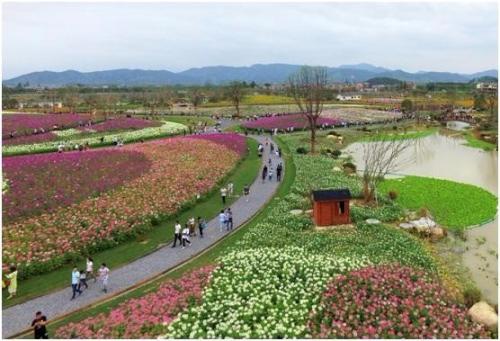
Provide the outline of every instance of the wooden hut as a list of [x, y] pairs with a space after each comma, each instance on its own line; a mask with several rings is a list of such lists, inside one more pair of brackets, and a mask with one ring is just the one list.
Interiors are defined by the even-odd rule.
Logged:
[[349, 189], [329, 189], [327, 190], [318, 190], [312, 192], [313, 208], [313, 215], [316, 226], [329, 226], [334, 225], [349, 224], [350, 222], [349, 204], [351, 196]]

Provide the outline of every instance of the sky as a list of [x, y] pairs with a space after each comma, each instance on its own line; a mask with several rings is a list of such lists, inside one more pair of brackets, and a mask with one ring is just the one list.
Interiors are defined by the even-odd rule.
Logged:
[[7, 79], [30, 72], [47, 70], [60, 71], [71, 69], [85, 72], [124, 68], [181, 71], [191, 68], [216, 65], [247, 66], [254, 64], [281, 63], [335, 66], [343, 64], [368, 63], [393, 69], [402, 69], [409, 72], [424, 71], [443, 71], [469, 73], [498, 68], [498, 11], [496, 2], [482, 3], [345, 3], [115, 3], [4, 3], [2, 7], [2, 78]]

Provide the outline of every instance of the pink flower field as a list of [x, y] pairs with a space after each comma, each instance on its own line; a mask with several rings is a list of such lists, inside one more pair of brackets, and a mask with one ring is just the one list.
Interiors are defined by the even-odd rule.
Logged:
[[188, 273], [179, 279], [171, 280], [163, 284], [155, 291], [139, 298], [131, 299], [122, 303], [108, 313], [103, 313], [83, 320], [77, 323], [71, 323], [56, 330], [55, 337], [65, 339], [73, 338], [86, 339], [116, 339], [120, 338], [139, 339], [149, 339], [158, 337], [166, 332], [166, 327], [180, 312], [185, 310], [190, 305], [199, 304], [204, 287], [208, 284], [214, 266], [207, 266]]
[[157, 121], [147, 120], [136, 118], [119, 117], [117, 118], [112, 118], [100, 123], [98, 123], [89, 127], [80, 127], [79, 130], [85, 131], [89, 130], [99, 132], [108, 132], [122, 130], [135, 130], [142, 129], [150, 127], [156, 127], [161, 125], [161, 122]]
[[60, 154], [55, 153], [9, 157], [3, 159], [3, 175], [9, 182], [9, 190], [2, 197], [3, 222], [8, 223], [14, 220], [34, 216], [51, 211], [55, 208], [67, 206], [77, 203], [91, 196], [95, 197], [100, 193], [114, 188], [139, 176], [149, 169], [151, 163], [144, 154], [137, 151], [133, 151], [114, 149], [104, 149], [82, 153], [78, 151]]
[[423, 271], [397, 265], [387, 265], [366, 268], [336, 277], [323, 295], [320, 309], [312, 315], [309, 325], [313, 338], [367, 338], [371, 339], [388, 338], [422, 339], [445, 338], [461, 339], [470, 338], [491, 338], [490, 334], [485, 327], [472, 321], [468, 316], [466, 307], [452, 300], [436, 278]]
[[[288, 114], [284, 115], [266, 117], [262, 117], [255, 120], [244, 122], [242, 126], [249, 129], [258, 129], [271, 130], [276, 128], [281, 130], [282, 129], [286, 129], [292, 127], [296, 130], [308, 129], [309, 124], [306, 117], [301, 114]], [[331, 126], [340, 123], [340, 120], [330, 118], [326, 118], [320, 117], [317, 122], [318, 127], [324, 124]]]
[[[14, 187], [12, 195], [6, 194], [8, 204], [3, 211], [4, 216], [17, 219], [3, 223], [3, 264], [19, 264], [24, 275], [44, 272], [58, 267], [74, 255], [114, 246], [126, 236], [151, 228], [151, 218], [174, 214], [182, 205], [191, 200], [198, 194], [206, 193], [235, 166], [242, 154], [245, 138], [235, 134], [214, 134], [203, 137], [181, 137], [164, 139], [124, 146], [115, 157], [117, 147], [101, 149], [96, 156], [97, 151], [75, 152], [67, 155], [54, 153], [41, 155], [4, 158], [4, 166], [10, 186]], [[10, 202], [21, 199], [11, 198], [16, 192], [31, 201], [31, 205], [38, 208], [37, 215], [29, 216], [29, 205], [22, 203], [19, 208]], [[37, 161], [43, 166], [41, 174], [35, 174]], [[90, 162], [107, 156], [110, 160], [103, 162]], [[92, 173], [100, 174], [105, 178], [99, 181]], [[135, 160], [141, 160], [137, 166], [128, 165]], [[53, 198], [44, 198], [41, 193], [46, 193]], [[18, 172], [7, 173], [9, 169], [18, 169]], [[237, 145], [241, 153], [232, 150]], [[31, 183], [33, 194], [28, 192]], [[49, 172], [60, 166], [60, 170]], [[43, 179], [43, 185], [36, 179]], [[76, 167], [72, 171], [67, 167]], [[88, 153], [93, 156], [83, 156]]]
[[16, 131], [16, 137], [24, 135], [31, 135], [34, 129], [38, 129], [42, 128], [46, 131], [49, 131], [53, 129], [54, 125], [58, 125], [58, 129], [69, 128], [77, 126], [79, 122], [86, 122], [90, 119], [90, 115], [86, 114], [73, 114], [6, 114], [2, 115], [2, 139], [9, 139], [9, 132]]

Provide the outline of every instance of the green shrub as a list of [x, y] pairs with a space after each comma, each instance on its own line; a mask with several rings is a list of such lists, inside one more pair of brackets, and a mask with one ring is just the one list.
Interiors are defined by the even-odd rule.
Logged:
[[481, 294], [480, 290], [474, 287], [470, 287], [465, 289], [463, 293], [464, 299], [464, 304], [469, 308], [473, 306], [473, 305], [481, 300]]
[[336, 159], [339, 157], [341, 157], [339, 156], [343, 153], [339, 150], [333, 150], [331, 153], [333, 158]]
[[297, 153], [300, 154], [307, 154], [308, 152], [308, 150], [304, 147], [298, 147], [296, 150]]

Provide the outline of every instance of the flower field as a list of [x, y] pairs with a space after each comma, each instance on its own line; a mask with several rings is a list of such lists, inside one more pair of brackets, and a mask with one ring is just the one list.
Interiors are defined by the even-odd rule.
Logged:
[[440, 285], [438, 280], [423, 271], [397, 265], [381, 266], [364, 268], [335, 278], [323, 295], [321, 305], [312, 315], [309, 326], [313, 338], [366, 338], [373, 339], [384, 338], [424, 339], [445, 338], [459, 339], [480, 338], [492, 338], [488, 330], [483, 326], [472, 321], [467, 315], [467, 308], [450, 299], [445, 289]]
[[178, 317], [167, 329], [167, 338], [269, 338], [306, 337], [306, 323], [310, 309], [318, 304], [319, 297], [329, 279], [334, 275], [365, 266], [369, 264], [365, 258], [332, 257], [310, 254], [299, 248], [265, 248], [233, 252], [219, 259], [220, 265], [214, 272], [211, 284], [204, 292], [201, 305], [192, 307]]
[[164, 283], [154, 292], [139, 298], [129, 300], [121, 304], [110, 312], [106, 314], [102, 313], [79, 322], [69, 324], [58, 329], [55, 334], [56, 338], [103, 339], [119, 338], [138, 339], [154, 338], [166, 332], [166, 327], [181, 311], [194, 304], [199, 304], [203, 288], [209, 283], [213, 266], [208, 266], [186, 274], [182, 278], [169, 281]]
[[[247, 121], [242, 124], [243, 127], [250, 129], [258, 129], [271, 130], [276, 128], [279, 129], [286, 129], [292, 127], [296, 130], [308, 129], [309, 124], [306, 117], [301, 114], [287, 114], [285, 115], [276, 116], [268, 117], [263, 117], [256, 119], [258, 120]], [[320, 117], [317, 121], [317, 126], [324, 124], [331, 126], [335, 125], [340, 123], [340, 120]]]
[[54, 125], [57, 125], [59, 129], [62, 128], [68, 128], [77, 126], [79, 122], [85, 122], [90, 119], [90, 115], [80, 114], [4, 114], [2, 117], [2, 140], [9, 139], [9, 135], [12, 131], [16, 131], [16, 136], [27, 135], [32, 134], [33, 130], [42, 128], [46, 131], [52, 130]]
[[21, 145], [25, 144], [42, 143], [55, 140], [57, 139], [57, 135], [53, 132], [45, 132], [45, 133], [33, 135], [27, 135], [21, 136], [14, 138], [8, 138], [3, 140], [2, 143], [5, 146]]
[[157, 127], [152, 127], [136, 130], [106, 134], [104, 142], [101, 142], [102, 135], [96, 136], [84, 134], [79, 129], [69, 129], [70, 135], [63, 131], [56, 131], [52, 133], [57, 135], [59, 139], [50, 141], [37, 143], [17, 145], [9, 145], [3, 146], [2, 151], [3, 156], [23, 154], [39, 153], [43, 152], [56, 151], [59, 144], [63, 143], [72, 146], [76, 144], [84, 144], [88, 142], [90, 146], [107, 144], [111, 144], [114, 138], [120, 139], [125, 143], [134, 142], [143, 139], [147, 139], [177, 134], [187, 129], [187, 127], [181, 124], [172, 122], [163, 122], [161, 126]]
[[10, 182], [9, 192], [2, 197], [3, 222], [5, 223], [49, 212], [55, 208], [68, 206], [90, 197], [95, 197], [100, 193], [114, 188], [139, 176], [149, 169], [151, 163], [144, 154], [137, 151], [132, 151], [112, 149], [107, 149], [81, 153], [79, 151], [60, 154], [53, 153], [3, 158], [3, 174]]
[[[190, 137], [165, 139], [144, 143], [124, 146], [119, 150], [129, 154], [138, 153], [144, 155], [145, 161], [150, 163], [149, 167], [142, 163], [135, 172], [143, 175], [128, 179], [120, 186], [116, 187], [122, 180], [116, 179], [114, 184], [108, 184], [110, 176], [105, 176], [103, 184], [97, 181], [85, 193], [91, 193], [86, 199], [66, 189], [60, 189], [53, 195], [66, 195], [69, 201], [74, 200], [72, 205], [54, 207], [51, 200], [45, 201], [51, 210], [38, 215], [16, 220], [3, 225], [3, 262], [8, 265], [14, 263], [19, 265], [24, 276], [47, 271], [58, 267], [65, 262], [86, 252], [92, 252], [113, 246], [130, 236], [150, 228], [152, 218], [158, 219], [172, 214], [196, 196], [207, 192], [235, 166], [241, 155], [231, 149], [240, 138], [239, 146], [245, 143], [245, 137], [230, 134], [215, 134], [195, 139]], [[126, 172], [126, 167], [111, 166], [104, 170], [100, 168], [108, 163], [86, 163], [82, 161], [79, 167], [86, 167], [107, 175], [114, 167], [115, 173]], [[73, 179], [71, 172], [64, 172], [64, 168], [56, 175], [69, 178], [49, 180], [51, 184], [71, 184]], [[15, 187], [15, 175], [8, 175], [9, 187]], [[44, 189], [38, 189], [36, 183], [33, 190], [40, 193], [50, 191], [49, 185]], [[13, 209], [11, 204], [4, 212], [4, 216], [15, 216], [9, 209]], [[71, 153], [77, 155], [97, 153], [97, 151]], [[29, 175], [29, 163], [24, 163], [28, 169], [19, 174]], [[92, 196], [92, 191], [104, 191], [97, 196]], [[98, 152], [104, 153], [118, 148], [109, 148]], [[30, 181], [29, 177], [20, 182], [26, 185]], [[32, 175], [33, 180], [38, 176]], [[212, 141], [219, 140], [217, 144]]]
[[109, 119], [103, 122], [93, 125], [89, 127], [80, 127], [79, 130], [86, 132], [105, 132], [109, 131], [130, 130], [135, 130], [147, 128], [152, 127], [156, 127], [161, 126], [161, 122], [157, 121], [147, 120], [135, 118], [121, 117]]

